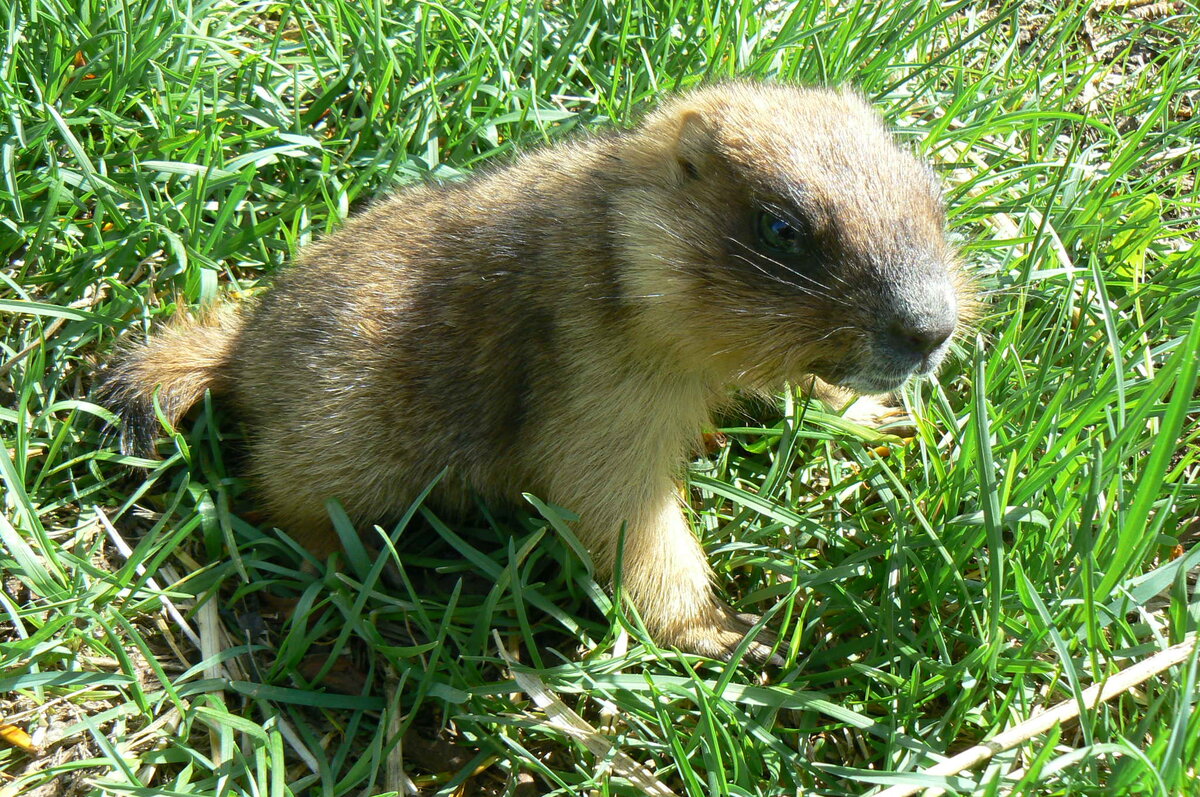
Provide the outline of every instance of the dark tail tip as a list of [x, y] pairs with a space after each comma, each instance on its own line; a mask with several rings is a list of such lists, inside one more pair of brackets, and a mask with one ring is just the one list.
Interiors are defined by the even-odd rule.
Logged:
[[124, 345], [101, 372], [94, 394], [98, 402], [113, 411], [119, 418], [118, 431], [121, 451], [130, 455], [155, 457], [154, 440], [172, 426], [210, 390], [218, 393], [226, 381], [225, 370], [241, 326], [241, 319], [235, 305], [218, 305], [196, 314], [183, 314], [161, 327], [148, 340]]
[[[127, 357], [122, 357], [105, 368], [93, 392], [93, 396], [97, 403], [113, 412], [117, 417], [117, 421], [106, 425], [104, 432], [106, 439], [116, 436], [122, 455], [156, 458], [155, 441], [163, 431], [163, 426], [155, 409], [153, 395], [147, 397], [132, 377]], [[162, 407], [165, 416], [169, 418], [166, 408]]]

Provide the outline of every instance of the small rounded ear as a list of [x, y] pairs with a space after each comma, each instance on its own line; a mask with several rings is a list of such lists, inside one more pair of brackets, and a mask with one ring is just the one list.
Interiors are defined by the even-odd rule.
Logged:
[[676, 134], [675, 159], [684, 177], [690, 180], [698, 179], [706, 170], [714, 151], [714, 130], [701, 112], [690, 108], [680, 115]]

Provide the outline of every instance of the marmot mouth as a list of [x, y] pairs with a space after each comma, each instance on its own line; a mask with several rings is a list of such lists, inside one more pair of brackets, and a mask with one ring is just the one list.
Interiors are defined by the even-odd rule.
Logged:
[[889, 393], [899, 389], [911, 378], [912, 374], [898, 376], [857, 373], [841, 381], [841, 385], [861, 394], [872, 394]]
[[837, 360], [819, 359], [810, 364], [809, 371], [827, 382], [847, 388], [861, 394], [874, 394], [894, 392], [912, 378], [928, 376], [936, 373], [948, 350], [948, 336], [926, 351], [920, 351], [914, 347], [894, 346], [896, 335], [890, 335], [882, 341], [872, 340], [868, 346], [847, 353], [845, 357]]
[[892, 392], [903, 386], [917, 372], [912, 370], [903, 372], [893, 371], [881, 371], [862, 366], [861, 364], [816, 362], [811, 365], [811, 372], [826, 382], [849, 389], [859, 394], [876, 394]]

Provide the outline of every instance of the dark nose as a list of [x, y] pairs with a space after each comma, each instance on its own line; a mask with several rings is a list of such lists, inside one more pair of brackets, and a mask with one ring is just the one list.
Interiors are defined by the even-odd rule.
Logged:
[[887, 331], [893, 347], [899, 351], [924, 357], [935, 351], [950, 338], [956, 328], [954, 320], [927, 319], [917, 322], [894, 322]]

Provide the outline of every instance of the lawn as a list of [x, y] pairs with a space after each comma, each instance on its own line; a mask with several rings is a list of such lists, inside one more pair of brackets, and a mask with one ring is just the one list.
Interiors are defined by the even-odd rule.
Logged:
[[[897, 784], [981, 795], [1200, 795], [1200, 585], [1200, 261], [1193, 252], [1200, 220], [1200, 17], [1194, 2], [709, 2], [383, 3], [378, 0], [0, 0], [5, 45], [0, 52], [0, 480], [0, 797], [19, 794], [862, 795]], [[223, 294], [252, 296], [302, 246], [393, 185], [458, 176], [562, 136], [630, 122], [665, 92], [735, 75], [858, 87], [944, 178], [952, 236], [979, 282], [984, 314], [939, 376], [906, 390], [914, 430], [899, 436], [862, 428], [794, 394], [732, 415], [688, 473], [691, 518], [735, 607], [768, 615], [786, 663], [765, 673], [655, 648], [573, 553], [567, 515], [532, 498], [525, 513], [456, 519], [416, 506], [409, 520], [328, 561], [316, 561], [258, 517], [237, 465], [242, 430], [211, 400], [161, 443], [158, 461], [121, 456], [90, 391], [96, 370], [122, 336], [142, 336], [173, 313]], [[954, 774], [924, 771], [1061, 703], [1074, 717]], [[1169, 649], [1178, 663], [1093, 705], [1086, 690]]]

